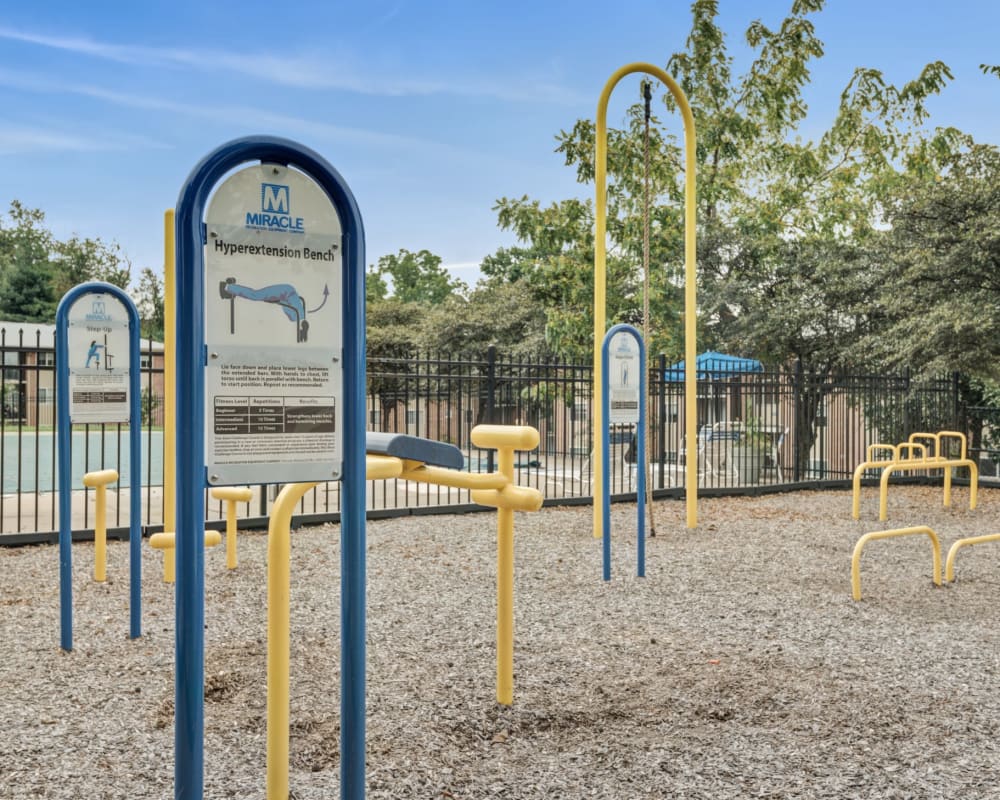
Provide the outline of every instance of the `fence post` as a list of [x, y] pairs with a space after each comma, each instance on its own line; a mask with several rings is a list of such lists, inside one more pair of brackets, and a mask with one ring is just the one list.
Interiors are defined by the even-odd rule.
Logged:
[[907, 365], [904, 369], [903, 411], [902, 424], [902, 432], [901, 441], [907, 440], [911, 432], [910, 409], [910, 399], [909, 394], [911, 386], [910, 377], [910, 369]]
[[953, 422], [952, 430], [967, 432], [962, 417], [962, 406], [960, 400], [960, 375], [958, 371], [953, 371], [952, 376]]
[[804, 416], [801, 412], [802, 400], [803, 369], [801, 359], [796, 359], [793, 378], [793, 402], [794, 412], [793, 416], [795, 423], [793, 428], [792, 451], [794, 455], [794, 481], [798, 482], [802, 480], [800, 453], [799, 453], [800, 429]]
[[[496, 376], [496, 346], [490, 345], [487, 350], [487, 424], [500, 424], [495, 415], [495, 396], [497, 387]], [[487, 453], [487, 471], [491, 473], [494, 471], [494, 449], [489, 449]]]
[[665, 485], [666, 439], [666, 430], [668, 422], [667, 415], [665, 370], [666, 370], [666, 355], [662, 353], [658, 355], [657, 364], [658, 394], [658, 420], [659, 424], [658, 435], [658, 451], [656, 455], [658, 467], [658, 479], [657, 488], [663, 489]]

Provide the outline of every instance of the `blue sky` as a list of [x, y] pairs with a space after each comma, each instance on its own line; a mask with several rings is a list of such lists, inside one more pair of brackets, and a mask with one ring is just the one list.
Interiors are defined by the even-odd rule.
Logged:
[[[0, 0], [0, 206], [5, 212], [13, 198], [44, 211], [56, 236], [77, 235], [118, 242], [132, 261], [136, 279], [142, 267], [162, 268], [162, 219], [194, 164], [220, 143], [261, 132], [292, 138], [320, 152], [342, 173], [357, 197], [366, 226], [368, 263], [400, 248], [435, 251], [456, 276], [473, 283], [479, 259], [514, 240], [497, 228], [492, 206], [499, 197], [528, 195], [545, 203], [571, 196], [592, 196], [554, 151], [556, 134], [583, 117], [593, 117], [598, 95], [613, 70], [634, 60], [664, 64], [671, 53], [682, 48], [691, 23], [688, 0], [602, 2], [373, 0], [362, 3], [322, 2], [117, 2], [94, 0], [84, 3]], [[908, 81], [929, 61], [944, 60], [955, 79], [931, 105], [933, 125], [954, 125], [982, 141], [1000, 145], [1000, 79], [980, 73], [979, 63], [1000, 63], [1000, 4], [994, 0], [828, 0], [828, 7], [813, 18], [827, 54], [814, 66], [805, 135], [815, 135], [832, 116], [839, 93], [857, 65], [881, 69], [892, 82]], [[751, 18], [776, 27], [792, 0], [720, 0], [720, 18], [739, 72], [748, 63], [742, 35]], [[608, 114], [614, 126], [638, 94], [638, 78], [620, 84]]]

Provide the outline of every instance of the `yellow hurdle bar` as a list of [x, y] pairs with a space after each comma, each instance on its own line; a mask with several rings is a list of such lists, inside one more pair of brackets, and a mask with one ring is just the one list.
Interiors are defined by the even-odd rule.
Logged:
[[[684, 308], [685, 338], [685, 433], [688, 443], [697, 441], [696, 296], [696, 141], [694, 118], [685, 95], [673, 78], [661, 68], [649, 63], [632, 63], [618, 69], [608, 80], [599, 98], [596, 121], [595, 186], [594, 335], [593, 366], [594, 403], [593, 456], [591, 460], [593, 476], [593, 536], [601, 538], [603, 498], [603, 447], [602, 432], [606, 423], [603, 417], [601, 348], [606, 329], [607, 109], [612, 89], [628, 74], [640, 72], [651, 75], [668, 87], [682, 115], [684, 127], [685, 173], [685, 300]], [[686, 468], [686, 510], [687, 528], [692, 529], [697, 526], [697, 459], [689, 459]]]
[[964, 538], [956, 541], [949, 550], [946, 561], [945, 578], [948, 582], [954, 581], [954, 561], [958, 550], [966, 546], [997, 541], [1000, 541], [1000, 534], [991, 534]]
[[95, 504], [95, 557], [94, 580], [103, 583], [106, 579], [106, 490], [107, 484], [117, 482], [119, 477], [117, 470], [112, 469], [86, 473], [83, 477], [84, 486], [96, 489]]
[[877, 539], [891, 538], [910, 535], [927, 535], [931, 540], [933, 551], [933, 581], [936, 586], [941, 586], [941, 556], [939, 539], [934, 531], [925, 525], [907, 528], [872, 532], [867, 533], [859, 539], [853, 551], [851, 572], [852, 584], [852, 594], [855, 601], [861, 601], [860, 566], [860, 558], [863, 547], [869, 541]]
[[879, 504], [880, 504], [879, 519], [884, 522], [887, 518], [887, 499], [889, 479], [892, 473], [897, 470], [938, 469], [944, 469], [944, 490], [943, 507], [950, 507], [951, 495], [952, 468], [968, 467], [970, 475], [970, 510], [975, 510], [977, 503], [979, 473], [977, 464], [971, 459], [959, 459], [927, 458], [922, 460], [915, 459], [899, 461], [884, 468], [881, 476]]

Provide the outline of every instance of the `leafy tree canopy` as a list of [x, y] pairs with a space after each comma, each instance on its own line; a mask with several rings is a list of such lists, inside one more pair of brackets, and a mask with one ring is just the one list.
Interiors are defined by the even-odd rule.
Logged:
[[875, 294], [886, 324], [864, 343], [877, 359], [895, 365], [908, 365], [923, 373], [956, 370], [974, 378], [1000, 380], [1000, 148], [988, 145], [973, 145], [966, 151], [955, 153], [945, 161], [943, 173], [929, 178], [915, 174], [899, 185], [885, 212], [891, 228], [885, 235], [880, 253], [883, 275]]
[[102, 280], [126, 289], [130, 281], [131, 265], [117, 244], [107, 244], [98, 239], [84, 239], [74, 236], [65, 241], [57, 241], [44, 224], [44, 212], [28, 208], [13, 199], [6, 217], [0, 216], [0, 318], [11, 321], [54, 322], [57, 305], [62, 296], [75, 285], [92, 280]]
[[454, 294], [462, 294], [466, 289], [465, 283], [452, 277], [442, 265], [442, 258], [424, 249], [414, 253], [403, 248], [396, 254], [390, 254], [380, 257], [377, 267], [369, 269], [368, 279], [372, 284], [369, 295], [374, 298], [388, 296], [389, 287], [388, 278], [391, 283], [391, 296], [403, 303], [420, 303], [434, 306]]

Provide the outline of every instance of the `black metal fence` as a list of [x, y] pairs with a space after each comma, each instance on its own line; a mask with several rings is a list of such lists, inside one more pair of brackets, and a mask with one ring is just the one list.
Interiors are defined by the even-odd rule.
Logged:
[[[984, 464], [984, 475], [997, 475], [995, 452], [984, 446], [984, 433], [1000, 415], [996, 410], [963, 405], [958, 375], [918, 383], [907, 375], [815, 375], [799, 368], [740, 371], [727, 362], [699, 366], [697, 408], [698, 442], [684, 441], [684, 377], [661, 356], [651, 365], [648, 386], [648, 444], [650, 484], [662, 493], [681, 495], [687, 459], [696, 455], [699, 486], [704, 493], [759, 492], [771, 487], [830, 485], [849, 480], [871, 443], [902, 441], [916, 431], [960, 430], [969, 434], [972, 455]], [[374, 430], [402, 432], [455, 444], [466, 454], [466, 468], [477, 473], [494, 470], [494, 453], [473, 447], [470, 431], [480, 423], [532, 425], [541, 433], [538, 450], [518, 456], [517, 482], [539, 488], [550, 503], [587, 502], [592, 494], [592, 365], [506, 357], [492, 349], [477, 357], [450, 357], [414, 354], [404, 358], [371, 358], [368, 363], [368, 428]], [[55, 363], [52, 334], [0, 331], [3, 389], [0, 411], [0, 470], [2, 480], [0, 544], [50, 539], [58, 527], [55, 422]], [[142, 357], [143, 457], [143, 526], [156, 531], [163, 523], [163, 347], [149, 343]], [[127, 476], [127, 425], [75, 426], [73, 438], [74, 531], [91, 526], [93, 494], [79, 482], [84, 472], [112, 467]], [[417, 509], [472, 505], [468, 492], [397, 480], [369, 481], [368, 509], [372, 515], [410, 513]], [[629, 427], [616, 427], [611, 434], [612, 495], [634, 494], [637, 481], [634, 433]], [[321, 484], [302, 500], [299, 510], [302, 521], [336, 520], [340, 513], [339, 483]], [[276, 473], [275, 484], [254, 487], [254, 498], [238, 510], [246, 524], [263, 524], [282, 480]], [[130, 487], [119, 483], [111, 494], [109, 524], [126, 530]], [[211, 525], [219, 525], [225, 509], [206, 492]]]

